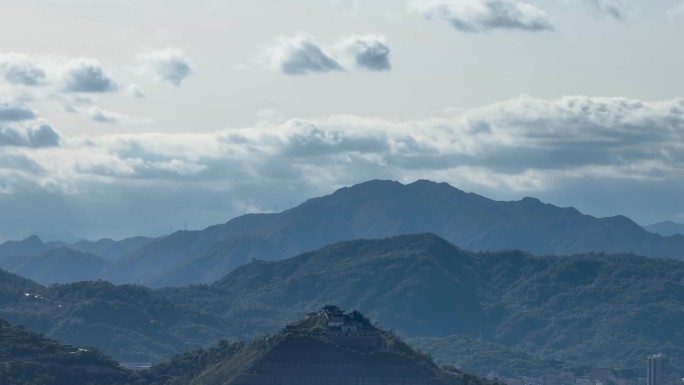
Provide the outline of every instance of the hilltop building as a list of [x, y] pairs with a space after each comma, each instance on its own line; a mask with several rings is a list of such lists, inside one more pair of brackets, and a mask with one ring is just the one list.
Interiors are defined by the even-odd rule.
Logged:
[[303, 319], [292, 324], [286, 325], [282, 332], [294, 335], [301, 336], [314, 336], [318, 338], [323, 338], [340, 346], [349, 347], [362, 350], [386, 350], [385, 342], [384, 340], [366, 318], [356, 311], [347, 312], [335, 305], [326, 305], [317, 312], [309, 312]]

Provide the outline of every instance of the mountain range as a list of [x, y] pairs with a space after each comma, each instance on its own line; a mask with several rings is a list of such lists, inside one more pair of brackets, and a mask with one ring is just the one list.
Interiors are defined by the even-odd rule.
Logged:
[[[641, 368], [645, 355], [658, 351], [668, 354], [675, 368], [684, 368], [684, 333], [679, 327], [684, 321], [684, 261], [645, 257], [626, 254], [582, 254], [564, 257], [542, 257], [519, 251], [471, 252], [459, 248], [433, 234], [417, 234], [374, 240], [359, 240], [337, 243], [281, 261], [254, 261], [238, 268], [216, 282], [179, 288], [151, 289], [136, 285], [117, 286], [103, 281], [41, 286], [8, 273], [0, 273], [0, 283], [10, 282], [0, 306], [0, 317], [74, 344], [94, 345], [117, 358], [128, 361], [159, 360], [190, 348], [206, 345], [218, 340], [250, 339], [281, 328], [283, 324], [327, 303], [335, 303], [347, 309], [358, 309], [402, 336], [443, 338], [460, 335], [539, 356], [570, 362], [591, 362], [595, 365]], [[541, 364], [527, 360], [533, 367]]]
[[[35, 237], [18, 242], [6, 242], [0, 246], [0, 267], [46, 284], [71, 280], [103, 279], [117, 283], [138, 283], [153, 287], [178, 286], [216, 281], [235, 268], [253, 260], [280, 260], [339, 241], [388, 237], [403, 234], [430, 232], [466, 249], [477, 251], [492, 251], [518, 249], [541, 255], [567, 255], [590, 252], [631, 253], [648, 256], [684, 258], [684, 235], [661, 236], [648, 231], [624, 216], [598, 218], [583, 214], [573, 208], [562, 208], [531, 198], [508, 202], [492, 200], [473, 193], [467, 193], [447, 184], [421, 180], [406, 185], [391, 181], [374, 180], [338, 190], [330, 195], [311, 199], [296, 207], [280, 213], [242, 215], [222, 224], [197, 231], [179, 231], [165, 237], [153, 239], [140, 237], [119, 241], [80, 242], [70, 245], [52, 242], [45, 244]], [[65, 257], [74, 260], [94, 259], [89, 263], [83, 263], [84, 268], [72, 273], [61, 271], [59, 267]], [[80, 254], [63, 250], [55, 254], [46, 251], [63, 246]], [[51, 270], [40, 265], [55, 266], [55, 276], [44, 273]]]
[[664, 236], [670, 236], [678, 234], [680, 235], [684, 235], [684, 224], [672, 222], [673, 221], [664, 221], [645, 226], [643, 227], [648, 231]]

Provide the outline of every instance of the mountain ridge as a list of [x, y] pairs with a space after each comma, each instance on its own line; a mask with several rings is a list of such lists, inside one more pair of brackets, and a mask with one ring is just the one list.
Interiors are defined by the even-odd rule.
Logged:
[[[321, 247], [330, 243], [361, 238], [379, 238], [403, 234], [432, 232], [466, 249], [477, 251], [519, 249], [542, 255], [567, 255], [586, 252], [631, 253], [649, 256], [684, 257], [684, 236], [663, 237], [650, 233], [624, 216], [597, 218], [583, 214], [573, 208], [562, 208], [531, 198], [508, 202], [492, 200], [473, 193], [467, 193], [447, 184], [421, 180], [405, 185], [398, 182], [374, 180], [339, 189], [329, 195], [310, 199], [296, 207], [279, 213], [245, 215], [200, 231], [178, 232], [149, 244], [118, 261], [114, 267], [116, 282], [141, 282], [154, 287], [207, 283], [218, 279], [233, 269], [253, 259], [278, 260]], [[144, 270], [143, 278], [127, 276], [127, 272]], [[166, 266], [160, 269], [161, 260]]]
[[[153, 287], [180, 286], [216, 281], [234, 269], [253, 260], [279, 260], [319, 248], [331, 243], [362, 238], [367, 239], [388, 237], [403, 234], [431, 232], [466, 249], [477, 251], [524, 250], [539, 255], [568, 255], [591, 252], [626, 253], [684, 259], [684, 236], [678, 234], [666, 237], [649, 232], [625, 216], [598, 218], [584, 214], [571, 207], [562, 208], [530, 197], [515, 201], [497, 201], [441, 183], [424, 180], [403, 184], [395, 181], [373, 180], [348, 187], [343, 187], [328, 195], [309, 199], [297, 207], [279, 213], [247, 214], [201, 230], [181, 231], [156, 239], [136, 237], [120, 241], [79, 242], [68, 247], [96, 255], [109, 261], [100, 272], [98, 268], [88, 273], [116, 283], [138, 283]], [[38, 254], [60, 245], [44, 244], [34, 237], [27, 240], [0, 245], [0, 256]], [[20, 253], [22, 246], [27, 251]]]

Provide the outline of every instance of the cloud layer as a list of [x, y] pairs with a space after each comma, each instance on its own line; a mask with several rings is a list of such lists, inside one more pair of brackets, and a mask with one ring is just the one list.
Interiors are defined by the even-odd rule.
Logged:
[[[212, 178], [225, 166], [247, 173], [260, 165], [268, 169], [286, 158], [291, 159], [289, 175], [301, 167], [339, 168], [350, 162], [362, 162], [404, 171], [417, 170], [433, 171], [467, 167], [485, 169], [497, 174], [520, 176], [529, 171], [597, 175], [604, 172], [612, 178], [653, 179], [684, 170], [684, 99], [650, 102], [621, 98], [566, 97], [555, 101], [524, 97], [469, 111], [454, 118], [435, 118], [423, 121], [400, 122], [352, 116], [334, 116], [322, 121], [290, 119], [278, 124], [265, 121], [253, 127], [200, 134], [126, 134], [92, 138], [73, 138], [66, 140], [66, 146], [58, 150], [64, 155], [92, 151], [93, 158], [66, 156], [75, 163], [66, 163], [63, 175], [69, 174], [77, 182], [83, 170], [108, 170], [105, 175], [150, 176], [146, 172], [156, 169], [170, 175], [180, 169], [179, 175]], [[107, 112], [93, 107], [92, 116], [110, 120]], [[259, 170], [250, 176], [270, 175]], [[350, 175], [359, 170], [350, 169]]]
[[662, 188], [665, 192], [684, 191], [684, 99], [650, 102], [621, 98], [597, 98], [577, 96], [548, 100], [524, 97], [468, 111], [452, 118], [438, 118], [416, 121], [398, 121], [352, 116], [332, 116], [323, 120], [291, 119], [269, 119], [250, 127], [206, 133], [167, 134], [152, 133], [62, 138], [47, 125], [21, 130], [4, 128], [0, 135], [0, 173], [4, 194], [55, 194], [87, 200], [102, 191], [118, 195], [122, 205], [141, 206], [144, 194], [172, 194], [178, 205], [204, 197], [197, 209], [207, 204], [229, 211], [244, 207], [262, 210], [272, 202], [295, 201], [342, 186], [373, 178], [389, 178], [407, 181], [423, 178], [445, 181], [480, 192], [504, 190], [536, 195], [561, 189], [577, 193], [610, 185], [613, 195], [616, 189]]
[[430, 19], [440, 19], [449, 22], [455, 29], [465, 32], [485, 32], [498, 29], [520, 30], [533, 32], [553, 30], [554, 26], [545, 12], [529, 4], [515, 0], [415, 0], [409, 4], [409, 10]]

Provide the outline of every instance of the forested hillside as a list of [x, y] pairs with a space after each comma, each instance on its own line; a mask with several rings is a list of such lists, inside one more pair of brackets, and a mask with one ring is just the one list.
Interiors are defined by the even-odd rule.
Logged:
[[13, 326], [0, 318], [0, 384], [5, 385], [25, 385], [29, 384], [52, 385], [59, 385], [124, 384], [130, 374], [110, 358], [91, 347], [78, 347], [70, 345], [63, 345], [53, 340], [46, 338], [41, 335], [27, 330], [22, 326]]
[[27, 296], [7, 286], [1, 290], [11, 293], [0, 306], [0, 316], [70, 343], [94, 345], [120, 359], [131, 361], [158, 360], [190, 348], [210, 344], [220, 339], [243, 340], [279, 329], [284, 323], [326, 303], [337, 303], [345, 308], [363, 311], [380, 324], [408, 337], [444, 337], [452, 335], [470, 336], [508, 347], [565, 361], [592, 361], [623, 367], [642, 367], [644, 356], [655, 351], [668, 353], [676, 366], [682, 367], [684, 335], [679, 327], [684, 321], [684, 262], [627, 255], [588, 254], [564, 257], [540, 257], [517, 251], [474, 253], [462, 250], [434, 235], [424, 234], [381, 239], [343, 242], [278, 262], [256, 261], [239, 268], [213, 284], [155, 290], [133, 285], [116, 286], [105, 282], [86, 282], [44, 287], [23, 282], [35, 292]]

